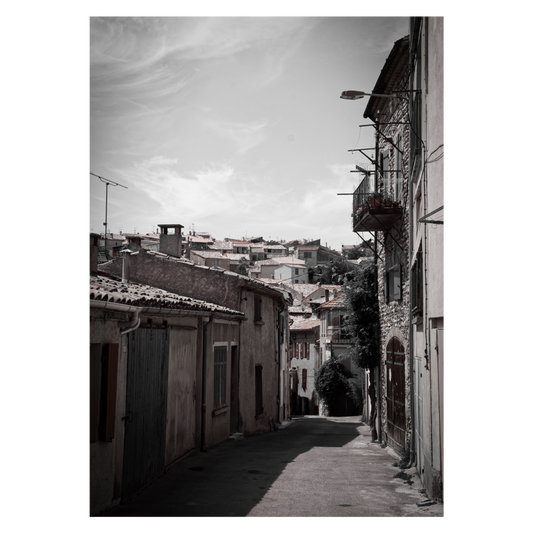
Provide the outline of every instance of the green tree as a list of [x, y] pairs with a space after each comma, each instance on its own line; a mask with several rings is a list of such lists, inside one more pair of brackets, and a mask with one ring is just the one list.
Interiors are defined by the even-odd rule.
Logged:
[[319, 398], [325, 405], [330, 414], [334, 414], [338, 407], [339, 401], [344, 398], [347, 394], [351, 396], [351, 388], [350, 379], [352, 375], [334, 354], [330, 359], [327, 360], [319, 367], [315, 376], [315, 389]]
[[370, 261], [361, 263], [356, 270], [352, 280], [344, 284], [344, 288], [347, 298], [349, 312], [346, 320], [346, 324], [353, 340], [355, 349], [354, 356], [356, 364], [362, 368], [370, 370], [370, 379], [369, 394], [371, 405], [370, 425], [372, 430], [372, 439], [377, 441], [377, 435], [375, 424], [377, 413], [376, 409], [375, 370], [380, 360], [380, 322], [376, 280], [376, 264]]
[[322, 270], [320, 276], [320, 282], [323, 284], [330, 284], [341, 285], [352, 278], [356, 265], [353, 264], [343, 259], [332, 261], [328, 264], [322, 266]]
[[237, 266], [235, 270], [236, 273], [243, 275], [248, 275], [248, 265], [247, 260], [243, 257], [241, 257]]

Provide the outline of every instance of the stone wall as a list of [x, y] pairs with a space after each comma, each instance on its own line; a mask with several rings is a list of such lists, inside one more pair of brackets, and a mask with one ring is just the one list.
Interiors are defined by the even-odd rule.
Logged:
[[[399, 197], [403, 212], [402, 216], [389, 231], [378, 233], [378, 290], [381, 330], [381, 357], [380, 374], [381, 392], [380, 411], [382, 434], [382, 440], [400, 453], [404, 450], [389, 437], [387, 430], [387, 379], [386, 348], [389, 341], [395, 336], [399, 339], [405, 350], [405, 418], [406, 424], [405, 449], [410, 449], [411, 433], [411, 379], [409, 335], [409, 188], [409, 135], [408, 118], [408, 102], [391, 100], [380, 120], [384, 124], [390, 122], [400, 122], [405, 123], [379, 127], [384, 136], [380, 135], [379, 146], [380, 152], [388, 152], [391, 188], [395, 189], [396, 180], [400, 180]], [[387, 264], [387, 258], [395, 248], [398, 254], [401, 267], [401, 298], [397, 300], [390, 298], [388, 302], [385, 293], [385, 276]], [[392, 140], [396, 146], [399, 133], [402, 138], [401, 154], [398, 158], [398, 149], [383, 136]], [[384, 181], [381, 175], [377, 185], [383, 193]], [[403, 84], [399, 84], [396, 89], [400, 89]], [[403, 172], [393, 172], [399, 170]]]

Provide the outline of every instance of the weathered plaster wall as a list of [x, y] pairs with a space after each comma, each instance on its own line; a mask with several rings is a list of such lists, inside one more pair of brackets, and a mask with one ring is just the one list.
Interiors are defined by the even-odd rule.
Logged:
[[[261, 295], [262, 321], [258, 323], [254, 321], [254, 291], [243, 291], [243, 297], [248, 298], [243, 301], [242, 310], [248, 319], [242, 322], [241, 338], [240, 381], [240, 411], [243, 425], [242, 432], [246, 434], [250, 434], [272, 430], [278, 418], [278, 402], [279, 350], [277, 341], [278, 335], [277, 326], [278, 304], [274, 299], [266, 295]], [[262, 365], [263, 413], [256, 416], [255, 407], [255, 365]]]

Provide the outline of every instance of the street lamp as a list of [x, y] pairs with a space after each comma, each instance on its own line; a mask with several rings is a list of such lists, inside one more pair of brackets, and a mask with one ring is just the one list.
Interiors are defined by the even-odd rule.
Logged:
[[[396, 94], [386, 94], [366, 93], [361, 91], [353, 90], [346, 90], [348, 91], [343, 91], [340, 97], [341, 99], [354, 100], [360, 99], [366, 96], [378, 97], [391, 98], [405, 99], [405, 98]], [[404, 92], [410, 92], [408, 91], [401, 91]]]

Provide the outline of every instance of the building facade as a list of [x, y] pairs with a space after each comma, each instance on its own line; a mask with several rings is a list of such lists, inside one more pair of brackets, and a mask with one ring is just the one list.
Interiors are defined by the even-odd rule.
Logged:
[[415, 436], [412, 449], [416, 456], [418, 470], [430, 496], [434, 498], [442, 498], [443, 484], [443, 383], [444, 357], [444, 218], [443, 203], [444, 189], [443, 76], [443, 38], [444, 26], [442, 17], [411, 18], [410, 43], [412, 78], [412, 89], [418, 91], [411, 99], [412, 115], [416, 130], [411, 133], [411, 163], [410, 188], [411, 222], [410, 271], [412, 302], [411, 325], [411, 335], [414, 378], [413, 383], [413, 412], [415, 420]]
[[[395, 43], [375, 85], [363, 116], [372, 120], [376, 134], [374, 169], [363, 171], [363, 180], [353, 196], [353, 230], [363, 238], [370, 233], [374, 236], [381, 333], [381, 360], [374, 385], [379, 392], [377, 433], [380, 439], [410, 460], [409, 464], [415, 464], [430, 498], [442, 498], [443, 474], [443, 361], [444, 354], [443, 254], [443, 17], [412, 17], [409, 35]], [[342, 97], [351, 98], [352, 91], [346, 91]]]

